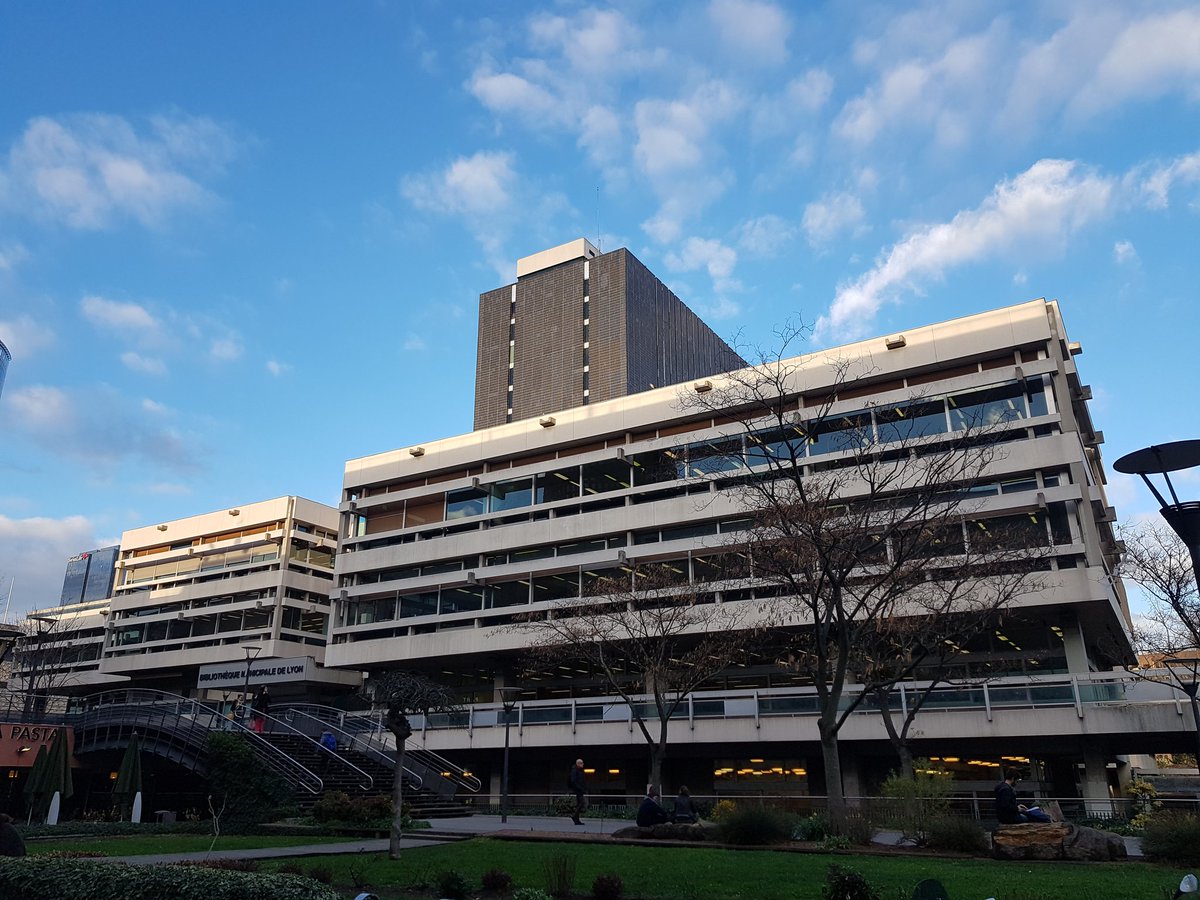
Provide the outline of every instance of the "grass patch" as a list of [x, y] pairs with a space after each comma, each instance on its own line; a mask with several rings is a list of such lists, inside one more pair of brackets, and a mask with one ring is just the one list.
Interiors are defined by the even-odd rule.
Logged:
[[[157, 835], [151, 836], [80, 837], [71, 839], [55, 839], [33, 840], [26, 843], [30, 856], [44, 855], [57, 851], [80, 851], [108, 856], [134, 856], [156, 854], [170, 854], [207, 851], [212, 843], [211, 835]], [[311, 836], [269, 836], [223, 835], [217, 839], [213, 851], [300, 846], [314, 844], [348, 842], [358, 839], [329, 835], [315, 834]]]
[[[799, 900], [819, 898], [827, 869], [833, 861], [861, 871], [884, 897], [909, 896], [916, 883], [931, 876], [941, 880], [952, 897], [995, 897], [999, 900], [1056, 900], [1069, 897], [1120, 897], [1124, 900], [1162, 900], [1164, 888], [1176, 886], [1184, 871], [1146, 863], [1018, 863], [986, 860], [781, 853], [700, 848], [634, 847], [591, 844], [523, 843], [480, 839], [404, 850], [402, 862], [391, 862], [383, 855], [322, 858], [334, 872], [334, 886], [344, 892], [362, 882], [386, 900], [411, 896], [409, 889], [435, 885], [438, 873], [450, 870], [462, 873], [477, 890], [486, 871], [499, 868], [512, 874], [515, 886], [546, 889], [545, 861], [558, 856], [573, 856], [576, 866], [575, 887], [591, 885], [601, 873], [621, 872], [625, 897], [643, 900]], [[263, 871], [270, 871], [275, 863], [264, 862]]]

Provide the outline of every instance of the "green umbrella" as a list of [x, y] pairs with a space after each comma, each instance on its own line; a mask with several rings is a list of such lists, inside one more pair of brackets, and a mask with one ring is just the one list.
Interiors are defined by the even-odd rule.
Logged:
[[32, 811], [41, 807], [44, 794], [44, 788], [47, 778], [49, 755], [46, 744], [41, 744], [23, 790], [23, 795], [32, 815]]
[[70, 757], [67, 745], [67, 734], [65, 728], [61, 727], [57, 729], [54, 741], [51, 743], [46, 765], [45, 778], [40, 787], [43, 795], [42, 809], [48, 809], [56, 792], [60, 795], [60, 803], [64, 805], [73, 794], [73, 776], [70, 764]]
[[123, 808], [127, 803], [132, 803], [134, 797], [142, 790], [142, 775], [140, 738], [135, 731], [132, 735], [120, 765], [113, 793], [121, 799]]

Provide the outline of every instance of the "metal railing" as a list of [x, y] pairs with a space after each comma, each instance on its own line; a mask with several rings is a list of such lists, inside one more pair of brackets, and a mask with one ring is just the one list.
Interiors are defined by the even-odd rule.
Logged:
[[[453, 796], [458, 788], [477, 794], [482, 788], [482, 782], [469, 771], [434, 752], [422, 748], [408, 747], [405, 753], [405, 773], [415, 779], [418, 786], [423, 786], [442, 796]], [[393, 738], [382, 722], [382, 713], [372, 712], [348, 713], [343, 710], [317, 704], [295, 704], [288, 707], [316, 718], [327, 724], [333, 724], [352, 737], [354, 748], [368, 747], [376, 753], [385, 754], [390, 760], [394, 753]]]
[[[257, 718], [263, 721], [262, 732], [250, 729], [259, 736], [266, 734], [289, 734], [304, 740], [325, 764], [333, 764], [352, 770], [360, 780], [359, 788], [368, 792], [374, 787], [374, 778], [367, 772], [344, 757], [330, 752], [308, 733], [280, 717], [242, 706], [243, 717], [249, 717], [252, 721]], [[320, 722], [314, 722], [318, 736], [320, 732], [321, 726]], [[290, 756], [280, 748], [276, 747], [280, 752]]]
[[[957, 683], [935, 686], [921, 702], [919, 715], [939, 715], [960, 712], [983, 712], [990, 722], [999, 710], [1014, 709], [1073, 708], [1079, 720], [1085, 718], [1090, 707], [1169, 706], [1182, 717], [1181, 727], [1191, 727], [1180, 694], [1169, 685], [1122, 672], [1082, 675], [1057, 675], [992, 679], [969, 684]], [[815, 688], [775, 688], [745, 691], [696, 692], [685, 698], [671, 718], [688, 721], [693, 729], [698, 719], [753, 719], [756, 723], [768, 718], [816, 716], [820, 710]], [[543, 701], [523, 701], [518, 704], [511, 723], [519, 731], [538, 725], [570, 725], [573, 733], [579, 725], [594, 723], [621, 723], [633, 728], [635, 710], [653, 719], [653, 707], [642, 701], [632, 708], [622, 698], [609, 696]], [[412, 717], [415, 727], [420, 731], [504, 727], [504, 717], [500, 703], [481, 703], [457, 712]], [[904, 715], [926, 691], [928, 683], [916, 682], [899, 685], [888, 698], [892, 714]], [[859, 698], [854, 685], [848, 685], [840, 707], [844, 710], [857, 700], [856, 714], [880, 714], [880, 704], [871, 696]]]
[[227, 718], [216, 708], [169, 692], [140, 689], [121, 689], [92, 695], [77, 704], [62, 718], [76, 729], [76, 753], [122, 745], [127, 739], [126, 731], [138, 730], [148, 751], [160, 753], [192, 769], [206, 766], [208, 737], [213, 733], [234, 732], [243, 736], [254, 753], [268, 768], [294, 786], [314, 795], [320, 794], [323, 789], [322, 779], [301, 763], [241, 722]]

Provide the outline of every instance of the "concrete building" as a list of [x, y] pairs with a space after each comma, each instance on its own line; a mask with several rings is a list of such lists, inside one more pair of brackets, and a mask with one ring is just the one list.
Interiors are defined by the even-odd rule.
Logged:
[[517, 282], [480, 295], [474, 428], [480, 429], [629, 395], [736, 367], [745, 363], [626, 248], [602, 254], [584, 238], [517, 260]]
[[[336, 510], [293, 495], [128, 530], [122, 535], [111, 597], [35, 611], [30, 620], [41, 623], [43, 653], [24, 652], [16, 676], [18, 692], [37, 666], [55, 694], [81, 694], [124, 684], [216, 701], [243, 686], [248, 647], [254, 649], [251, 688], [269, 681], [278, 697], [322, 699], [351, 691], [360, 682], [357, 673], [322, 669], [338, 526]], [[290, 671], [293, 676], [280, 682], [268, 670]]]
[[[516, 683], [523, 689], [514, 790], [559, 790], [560, 772], [577, 753], [612, 764], [595, 775], [595, 792], [638, 793], [645, 770], [645, 748], [621, 705], [583, 671], [524, 673], [528, 637], [511, 627], [516, 615], [548, 610], [558, 599], [583, 595], [597, 575], [635, 562], [661, 561], [695, 582], [709, 580], [713, 554], [745, 528], [745, 512], [722, 486], [755, 471], [753, 447], [728, 451], [739, 432], [679, 400], [714, 385], [690, 380], [556, 409], [553, 415], [525, 419], [548, 408], [516, 408], [512, 421], [346, 463], [335, 605], [325, 664], [368, 671], [403, 665], [455, 686], [474, 704], [461, 718], [432, 720], [419, 738], [427, 746], [498, 777], [498, 686]], [[977, 487], [986, 516], [1026, 519], [1048, 553], [1046, 586], [1018, 600], [1020, 618], [976, 639], [968, 651], [995, 663], [1002, 678], [943, 699], [959, 716], [929, 714], [917, 752], [936, 757], [968, 788], [988, 792], [1004, 762], [1036, 759], [1036, 779], [1054, 794], [1106, 792], [1106, 766], [1138, 742], [1129, 721], [1113, 710], [1087, 712], [1089, 701], [1112, 701], [1127, 685], [1104, 673], [1129, 655], [1129, 610], [1114, 568], [1121, 550], [1113, 535], [1099, 448], [1103, 438], [1088, 413], [1089, 388], [1081, 382], [1057, 302], [1039, 300], [790, 359], [795, 374], [789, 399], [802, 423], [806, 399], [830, 393], [842, 360], [862, 360], [869, 374], [838, 395], [828, 415], [880, 429], [888, 411], [911, 412], [918, 396], [927, 434], [953, 436], [972, 411], [1002, 422], [1005, 451], [990, 465], [990, 481]], [[810, 687], [769, 660], [755, 660], [727, 672], [693, 695], [671, 742], [675, 777], [697, 790], [820, 793], [822, 778]], [[864, 714], [850, 722], [842, 738], [847, 793], [865, 790], [894, 764], [879, 718]], [[849, 456], [836, 442], [814, 441], [804, 450], [815, 472]], [[722, 597], [729, 604], [755, 600], [755, 586], [742, 584]], [[1161, 706], [1163, 732], [1185, 732], [1188, 724]]]

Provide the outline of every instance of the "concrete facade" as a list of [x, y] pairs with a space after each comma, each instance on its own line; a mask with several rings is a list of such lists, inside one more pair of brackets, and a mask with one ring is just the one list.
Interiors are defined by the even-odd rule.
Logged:
[[518, 282], [480, 295], [475, 408], [475, 429], [483, 428], [604, 401], [660, 386], [718, 373], [745, 363], [627, 249], [601, 254], [583, 239], [518, 260]]

